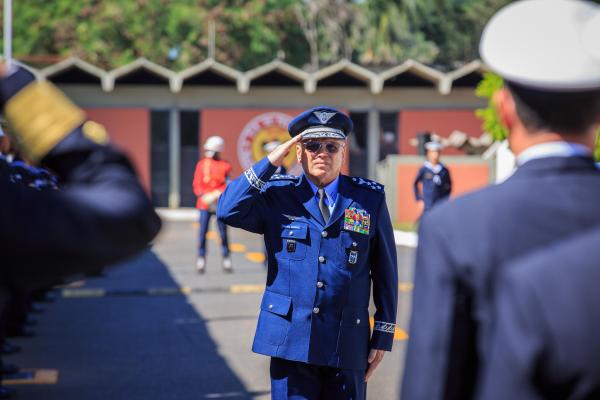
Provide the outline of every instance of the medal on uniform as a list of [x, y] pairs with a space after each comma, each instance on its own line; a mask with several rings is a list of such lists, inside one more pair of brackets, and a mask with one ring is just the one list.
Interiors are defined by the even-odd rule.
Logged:
[[345, 210], [344, 221], [344, 230], [354, 231], [359, 233], [368, 235], [370, 230], [370, 214], [366, 212], [366, 210], [351, 207]]
[[289, 253], [295, 252], [296, 248], [296, 241], [294, 240], [287, 240], [286, 243], [286, 248]]
[[356, 264], [358, 256], [358, 251], [353, 250], [351, 251], [350, 252], [348, 262], [351, 264]]

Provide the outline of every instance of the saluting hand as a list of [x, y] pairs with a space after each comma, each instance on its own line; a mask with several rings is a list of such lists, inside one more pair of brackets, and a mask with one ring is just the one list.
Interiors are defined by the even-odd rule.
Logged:
[[302, 139], [302, 135], [298, 135], [291, 139], [286, 142], [281, 144], [277, 147], [267, 156], [270, 163], [277, 167], [282, 166], [284, 160], [289, 153], [292, 147]]

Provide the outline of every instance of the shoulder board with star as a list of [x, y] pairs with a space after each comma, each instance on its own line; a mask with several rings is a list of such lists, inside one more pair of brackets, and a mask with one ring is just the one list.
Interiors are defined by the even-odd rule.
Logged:
[[293, 175], [288, 175], [278, 174], [274, 174], [270, 179], [270, 181], [279, 181], [292, 180], [296, 180], [300, 177]]
[[359, 177], [350, 177], [351, 181], [357, 186], [367, 188], [373, 190], [377, 192], [384, 193], [384, 185], [381, 184], [375, 181]]

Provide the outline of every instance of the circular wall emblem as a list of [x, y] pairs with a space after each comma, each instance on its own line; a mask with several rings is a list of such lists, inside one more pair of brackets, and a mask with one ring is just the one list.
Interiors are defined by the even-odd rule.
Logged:
[[[282, 143], [289, 140], [290, 136], [287, 130], [287, 126], [292, 119], [292, 117], [286, 114], [278, 112], [268, 112], [255, 117], [245, 125], [238, 139], [238, 159], [243, 169], [247, 169], [255, 163], [267, 155], [265, 145], [273, 141], [278, 141]], [[297, 163], [295, 150], [289, 152], [289, 154], [284, 161], [284, 165], [289, 173], [295, 172]]]

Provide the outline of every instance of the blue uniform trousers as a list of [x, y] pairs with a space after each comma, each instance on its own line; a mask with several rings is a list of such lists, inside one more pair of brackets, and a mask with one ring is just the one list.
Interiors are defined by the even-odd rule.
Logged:
[[354, 370], [315, 365], [272, 357], [270, 367], [271, 387], [272, 391], [271, 395], [273, 400], [366, 400], [366, 384], [364, 380], [365, 370]]
[[[206, 237], [208, 230], [211, 216], [214, 214], [207, 210], [200, 210], [200, 217], [199, 222], [200, 226], [199, 231], [199, 237], [198, 256], [203, 258], [206, 254]], [[229, 249], [228, 242], [227, 229], [226, 224], [217, 219], [217, 225], [219, 232], [221, 240], [221, 245], [223, 257], [229, 256]]]

